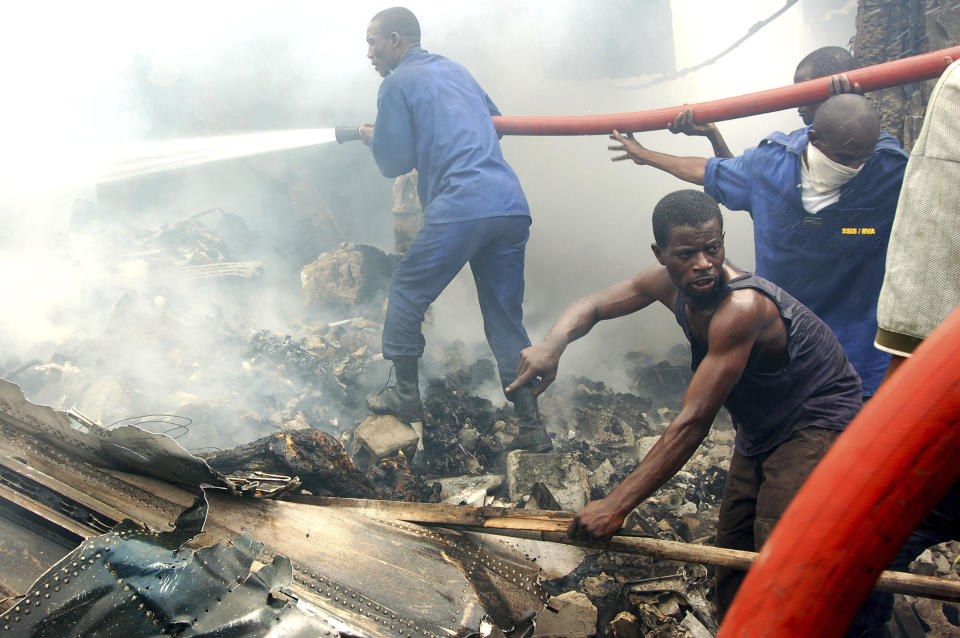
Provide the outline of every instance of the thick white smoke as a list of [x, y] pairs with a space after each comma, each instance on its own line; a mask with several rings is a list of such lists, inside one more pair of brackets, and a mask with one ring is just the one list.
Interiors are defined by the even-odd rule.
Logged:
[[[220, 387], [244, 358], [210, 337], [207, 321], [243, 317], [253, 325], [281, 332], [301, 312], [293, 281], [256, 301], [213, 296], [208, 289], [175, 281], [170, 298], [149, 294], [158, 277], [130, 239], [212, 208], [237, 214], [261, 237], [282, 229], [286, 219], [268, 212], [278, 185], [305, 178], [316, 187], [346, 238], [391, 248], [390, 181], [379, 176], [366, 148], [358, 144], [332, 145], [216, 164], [159, 178], [91, 225], [77, 225], [78, 210], [103, 204], [90, 176], [104, 145], [265, 130], [356, 124], [375, 118], [378, 78], [365, 57], [367, 20], [387, 4], [364, 2], [167, 2], [153, 7], [130, 2], [22, 3], [8, 10], [0, 51], [6, 98], [0, 102], [0, 288], [5, 292], [0, 322], [0, 370], [36, 358], [45, 361], [82, 339], [103, 349], [84, 358], [106, 360], [158, 405], [242, 394], [242, 389]], [[790, 83], [796, 61], [819, 45], [844, 45], [853, 32], [852, 4], [826, 18], [826, 0], [803, 0], [716, 64], [674, 81], [638, 88], [648, 77], [606, 78], [607, 68], [565, 79], [555, 57], [589, 52], [601, 44], [625, 57], [671, 54], [678, 69], [710, 57], [783, 5], [783, 0], [748, 3], [678, 0], [661, 3], [673, 18], [656, 25], [605, 24], [602, 14], [623, 9], [624, 2], [537, 1], [520, 3], [497, 0], [485, 3], [414, 1], [407, 4], [420, 17], [425, 48], [465, 64], [505, 114], [564, 114], [630, 111], [728, 96]], [[533, 340], [541, 338], [561, 309], [579, 296], [628, 277], [651, 262], [649, 214], [657, 199], [685, 184], [649, 168], [610, 162], [606, 138], [507, 137], [502, 141], [505, 155], [519, 175], [531, 205], [534, 220], [527, 258], [526, 324]], [[622, 353], [638, 347], [658, 356], [681, 338], [666, 311], [652, 308], [640, 316], [600, 328], [569, 351], [562, 370], [618, 382]], [[426, 332], [429, 349], [453, 340], [483, 341], [480, 317], [470, 276], [466, 272], [437, 300]], [[799, 127], [795, 112], [785, 112], [720, 125], [734, 152], [756, 143], [767, 131]], [[726, 215], [729, 258], [746, 268], [753, 266], [751, 225], [744, 213]], [[642, 144], [676, 154], [708, 155], [707, 141], [660, 132], [640, 135]], [[162, 365], [172, 350], [197, 361], [198, 378], [175, 377]], [[82, 391], [42, 399], [85, 410]]]

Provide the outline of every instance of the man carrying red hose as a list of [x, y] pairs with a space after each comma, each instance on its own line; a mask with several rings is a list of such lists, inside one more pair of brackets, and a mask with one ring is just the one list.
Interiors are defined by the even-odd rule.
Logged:
[[[609, 149], [625, 153], [614, 160], [631, 159], [637, 164], [653, 166], [694, 184], [702, 184], [706, 193], [731, 210], [747, 210], [753, 219], [757, 274], [778, 284], [812, 310], [831, 327], [863, 381], [865, 399], [873, 395], [889, 362], [889, 355], [872, 348], [876, 328], [876, 302], [882, 282], [886, 247], [908, 155], [891, 135], [880, 132], [869, 152], [855, 157], [825, 151], [816, 120], [825, 106], [850, 126], [873, 126], [876, 116], [866, 99], [850, 93], [798, 109], [807, 127], [785, 134], [776, 131], [738, 157], [732, 157], [715, 127], [708, 125], [699, 130], [712, 141], [717, 158], [677, 157], [646, 149], [629, 135], [613, 134], [618, 144]], [[809, 54], [796, 69], [795, 82], [841, 73], [852, 68], [852, 58], [838, 47], [826, 47]], [[681, 115], [672, 130], [689, 130], [689, 116]], [[849, 91], [849, 83], [837, 75], [833, 91]]]

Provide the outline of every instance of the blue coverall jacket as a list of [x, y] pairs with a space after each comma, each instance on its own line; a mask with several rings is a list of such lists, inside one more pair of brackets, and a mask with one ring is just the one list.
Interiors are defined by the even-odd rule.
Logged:
[[486, 336], [498, 364], [499, 375], [504, 386], [515, 380], [520, 351], [530, 343], [522, 322], [525, 247], [529, 234], [529, 208], [517, 177], [505, 160], [490, 116], [501, 113], [465, 67], [414, 45], [381, 84], [378, 99], [378, 112], [371, 145], [376, 163], [385, 176], [394, 177], [418, 169], [418, 192], [424, 211], [424, 224], [393, 274], [381, 348], [386, 359], [420, 358], [426, 345], [421, 329], [426, 309], [468, 262], [475, 280]]
[[381, 83], [378, 98], [378, 112], [371, 146], [376, 163], [385, 177], [396, 177], [416, 168], [418, 172], [418, 191], [426, 224], [462, 221], [496, 216], [529, 215], [529, 208], [517, 176], [503, 157], [490, 115], [501, 115], [496, 106], [464, 67], [442, 56], [429, 53], [419, 46], [414, 46], [406, 54], [401, 62]]

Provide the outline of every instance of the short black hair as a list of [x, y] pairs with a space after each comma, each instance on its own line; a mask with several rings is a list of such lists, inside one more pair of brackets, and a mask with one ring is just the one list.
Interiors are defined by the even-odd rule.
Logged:
[[826, 46], [818, 49], [805, 56], [796, 67], [797, 74], [803, 69], [810, 76], [806, 79], [814, 79], [844, 73], [857, 67], [852, 55], [847, 49], [836, 46]]
[[862, 95], [849, 93], [834, 96], [825, 101], [818, 109], [814, 118], [813, 127], [820, 139], [829, 140], [833, 145], [850, 149], [873, 150], [879, 137], [881, 126], [880, 118], [868, 100]]
[[698, 227], [717, 219], [722, 232], [723, 226], [723, 220], [718, 204], [710, 197], [703, 192], [691, 189], [685, 189], [670, 193], [661, 199], [655, 206], [652, 217], [654, 237], [657, 244], [662, 248], [667, 247], [672, 229], [677, 226], [689, 226]]
[[371, 20], [371, 22], [377, 22], [385, 34], [389, 34], [395, 32], [402, 36], [406, 36], [419, 43], [421, 35], [420, 25], [415, 15], [408, 9], [404, 7], [392, 7], [378, 12]]

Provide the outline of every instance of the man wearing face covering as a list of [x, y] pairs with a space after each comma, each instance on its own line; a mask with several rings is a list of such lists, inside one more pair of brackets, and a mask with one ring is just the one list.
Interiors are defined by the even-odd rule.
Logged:
[[703, 185], [706, 193], [731, 210], [747, 210], [753, 219], [757, 274], [777, 284], [821, 317], [832, 329], [863, 381], [864, 397], [869, 398], [879, 386], [890, 357], [872, 347], [877, 330], [876, 307], [884, 273], [886, 249], [908, 156], [891, 135], [880, 132], [879, 119], [866, 99], [853, 93], [833, 96], [818, 107], [812, 125], [787, 134], [775, 132], [739, 156], [730, 158], [677, 157], [648, 150], [629, 136], [614, 132], [611, 150], [624, 152], [612, 160], [628, 160], [662, 169], [686, 181]]

